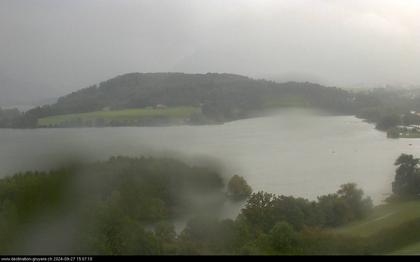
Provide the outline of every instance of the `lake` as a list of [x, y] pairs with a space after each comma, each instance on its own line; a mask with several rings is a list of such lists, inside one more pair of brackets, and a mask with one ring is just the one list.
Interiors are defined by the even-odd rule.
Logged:
[[395, 170], [394, 161], [403, 152], [420, 156], [420, 139], [387, 139], [385, 133], [375, 130], [373, 125], [351, 116], [333, 116], [305, 110], [284, 110], [268, 116], [231, 122], [220, 125], [198, 126], [150, 127], [82, 128], [18, 130], [0, 129], [0, 176], [10, 175], [19, 171], [52, 168], [68, 157], [77, 157], [92, 160], [106, 159], [114, 155], [140, 156], [145, 155], [169, 155], [179, 153], [178, 157], [194, 163], [216, 163], [223, 174], [229, 177], [235, 174], [243, 175], [255, 191], [262, 190], [278, 194], [291, 195], [314, 199], [319, 195], [335, 192], [342, 183], [355, 182], [378, 203], [390, 192]]

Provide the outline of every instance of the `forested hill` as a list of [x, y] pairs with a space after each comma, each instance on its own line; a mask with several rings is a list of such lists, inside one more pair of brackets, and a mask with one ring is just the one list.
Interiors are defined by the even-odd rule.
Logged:
[[[270, 81], [252, 79], [241, 75], [211, 73], [205, 74], [163, 73], [128, 73], [83, 89], [60, 98], [55, 104], [35, 108], [26, 112], [20, 119], [8, 124], [16, 127], [37, 127], [39, 119], [51, 116], [109, 111], [113, 112], [124, 109], [167, 108], [189, 107], [198, 109], [184, 112], [188, 122], [222, 122], [247, 117], [253, 113], [270, 108], [276, 107], [295, 106], [316, 107], [340, 113], [353, 113], [353, 95], [346, 91], [332, 87], [325, 87], [317, 84], [292, 82], [282, 83], [277, 83]], [[126, 119], [119, 124], [116, 117], [112, 123], [123, 125], [139, 124], [140, 125], [149, 123], [137, 119], [131, 122]], [[155, 114], [165, 121], [165, 111], [160, 114]], [[141, 111], [140, 114], [149, 116], [155, 113]], [[87, 116], [82, 114], [77, 120]], [[80, 120], [77, 125], [85, 125]], [[173, 112], [168, 112], [169, 118]], [[106, 125], [112, 122], [102, 123]]]

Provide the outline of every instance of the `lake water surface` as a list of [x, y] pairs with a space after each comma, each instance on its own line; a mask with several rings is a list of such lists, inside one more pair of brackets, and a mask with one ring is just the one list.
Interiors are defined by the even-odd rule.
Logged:
[[318, 195], [335, 192], [341, 183], [355, 182], [370, 196], [377, 202], [384, 198], [390, 191], [395, 169], [393, 162], [403, 152], [420, 156], [420, 139], [387, 139], [385, 133], [375, 130], [372, 125], [351, 116], [331, 116], [303, 110], [285, 110], [274, 115], [231, 122], [220, 125], [198, 126], [149, 127], [93, 128], [14, 130], [0, 129], [0, 177], [30, 169], [48, 169], [67, 156], [76, 156], [92, 160], [106, 159], [114, 155], [140, 156], [145, 155], [159, 155], [175, 152], [181, 153], [181, 157], [190, 161], [205, 158], [217, 162], [226, 176], [237, 174], [244, 176], [255, 191], [262, 190], [273, 193], [298, 196], [315, 199]]

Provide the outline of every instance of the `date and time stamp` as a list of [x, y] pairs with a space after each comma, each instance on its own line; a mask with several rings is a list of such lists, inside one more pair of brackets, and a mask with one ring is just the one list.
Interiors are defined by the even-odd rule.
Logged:
[[90, 262], [94, 260], [94, 257], [88, 256], [36, 256], [12, 256], [8, 257], [0, 257], [0, 262]]

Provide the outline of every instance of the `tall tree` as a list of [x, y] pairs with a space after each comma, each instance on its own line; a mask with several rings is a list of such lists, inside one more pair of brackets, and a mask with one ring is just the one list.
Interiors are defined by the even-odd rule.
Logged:
[[394, 183], [393, 181], [392, 186], [393, 193], [398, 196], [411, 197], [415, 197], [420, 196], [420, 174], [418, 166], [419, 162], [420, 164], [420, 159], [412, 157], [414, 155], [401, 154], [394, 163], [397, 167]]

